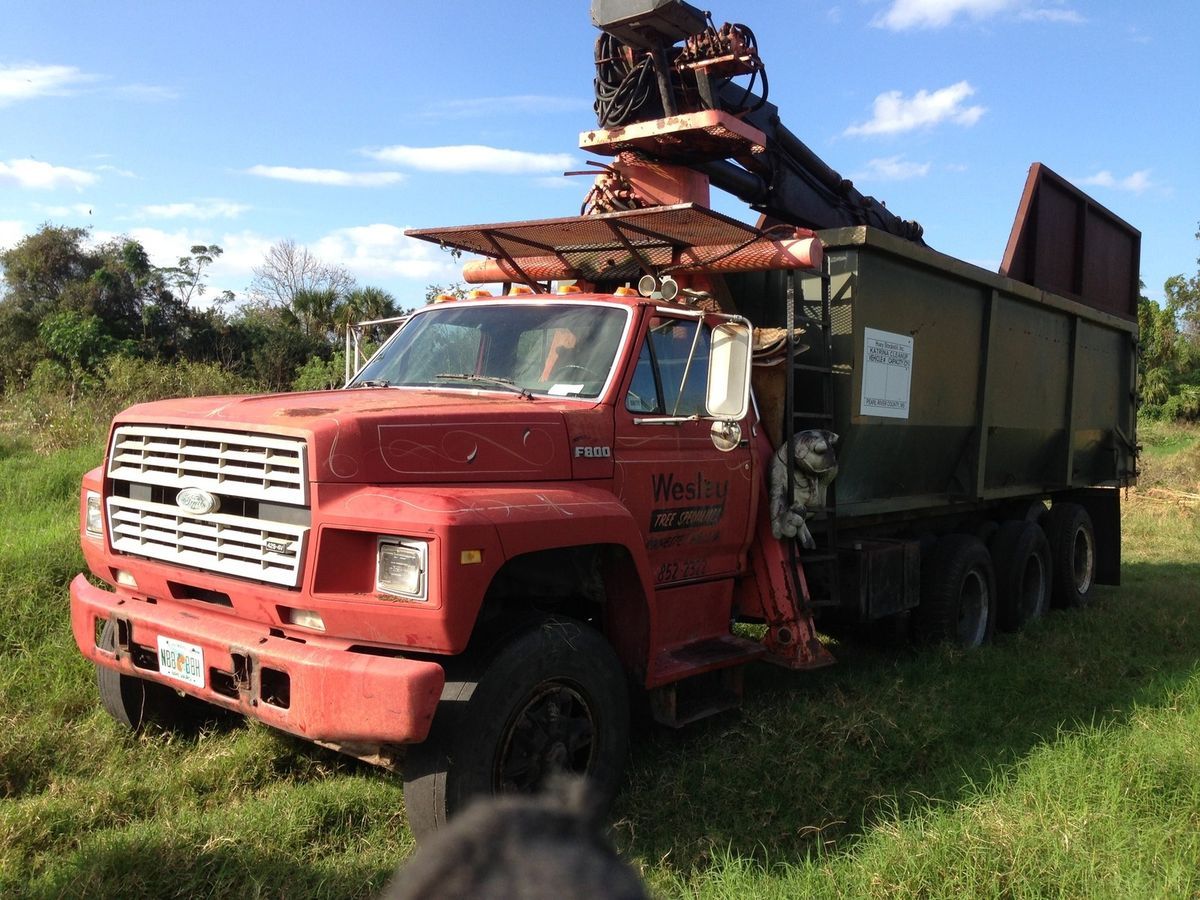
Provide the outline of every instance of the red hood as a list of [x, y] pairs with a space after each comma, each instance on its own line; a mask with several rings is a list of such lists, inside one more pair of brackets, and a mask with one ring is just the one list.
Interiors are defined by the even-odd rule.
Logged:
[[324, 482], [377, 483], [558, 480], [571, 478], [571, 459], [564, 413], [567, 407], [578, 412], [580, 406], [547, 399], [530, 400], [516, 396], [379, 388], [234, 397], [183, 398], [136, 405], [118, 416], [117, 424], [158, 424], [285, 435], [306, 438], [313, 481]]

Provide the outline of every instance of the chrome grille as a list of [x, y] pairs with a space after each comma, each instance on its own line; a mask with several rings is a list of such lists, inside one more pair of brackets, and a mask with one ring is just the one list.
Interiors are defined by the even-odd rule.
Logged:
[[302, 440], [247, 434], [179, 428], [144, 426], [121, 426], [115, 431], [107, 475], [114, 479], [179, 488], [200, 487], [213, 493], [295, 505], [308, 505], [308, 496], [305, 445]]
[[196, 516], [170, 505], [113, 496], [108, 498], [107, 507], [111, 542], [115, 550], [168, 562], [290, 587], [297, 584], [309, 527], [219, 514]]
[[[306, 443], [302, 440], [222, 431], [161, 426], [125, 425], [115, 431], [106, 474], [113, 480], [113, 495], [107, 498], [109, 536], [114, 550], [225, 575], [235, 576], [287, 587], [298, 586], [309, 529]], [[193, 513], [171, 502], [182, 488], [200, 488], [226, 500], [227, 512]]]

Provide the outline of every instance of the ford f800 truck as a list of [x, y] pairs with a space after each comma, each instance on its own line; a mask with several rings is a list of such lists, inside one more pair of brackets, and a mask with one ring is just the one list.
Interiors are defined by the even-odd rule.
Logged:
[[[1050, 605], [1083, 606], [1096, 583], [1119, 583], [1119, 488], [1134, 481], [1137, 232], [1039, 165], [1033, 170], [1001, 274], [989, 273], [924, 247], [921, 230], [839, 183], [776, 120], [756, 128], [757, 100], [723, 101], [730, 79], [760, 66], [740, 25], [716, 29], [680, 0], [596, 1], [599, 86], [650, 67], [661, 93], [582, 136], [582, 145], [615, 158], [600, 171], [583, 216], [418, 230], [413, 236], [480, 255], [465, 277], [519, 286], [523, 292], [438, 303], [417, 311], [341, 391], [169, 400], [135, 406], [115, 418], [103, 464], [83, 476], [80, 537], [90, 574], [71, 583], [71, 621], [79, 649], [96, 664], [103, 706], [126, 726], [183, 721], [205, 702], [403, 773], [408, 817], [418, 835], [437, 827], [476, 794], [537, 789], [552, 772], [581, 772], [610, 794], [622, 776], [632, 701], [673, 726], [738, 706], [744, 667], [759, 660], [797, 671], [834, 662], [816, 632], [821, 619], [899, 622], [917, 638], [973, 647], [1042, 615]], [[753, 227], [711, 209], [710, 182], [742, 196], [764, 215]], [[798, 193], [798, 171], [827, 188]], [[1090, 223], [1063, 236], [1061, 222]]]

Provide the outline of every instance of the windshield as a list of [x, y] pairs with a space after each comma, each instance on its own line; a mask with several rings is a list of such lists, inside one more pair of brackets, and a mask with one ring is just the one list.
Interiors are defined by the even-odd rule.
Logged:
[[475, 303], [436, 308], [417, 314], [360, 372], [352, 384], [385, 384], [389, 386], [470, 387], [567, 397], [598, 398], [608, 379], [627, 319], [625, 309], [583, 304], [542, 304], [524, 303]]

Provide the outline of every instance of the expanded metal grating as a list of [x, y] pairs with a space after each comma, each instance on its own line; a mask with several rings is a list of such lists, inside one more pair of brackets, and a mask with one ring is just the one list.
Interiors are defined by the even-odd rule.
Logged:
[[301, 440], [258, 435], [193, 429], [134, 425], [119, 427], [114, 437], [109, 460], [108, 475], [114, 479], [176, 488], [198, 487], [216, 494], [295, 505], [307, 505], [308, 488], [305, 443]]
[[523, 258], [555, 256], [582, 277], [595, 280], [629, 277], [641, 271], [640, 259], [657, 268], [671, 264], [675, 251], [685, 248], [742, 244], [760, 235], [757, 229], [704, 207], [689, 203], [663, 207], [585, 216], [508, 223], [407, 230], [405, 234], [445, 246], [498, 259], [511, 259], [519, 265]]

